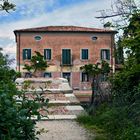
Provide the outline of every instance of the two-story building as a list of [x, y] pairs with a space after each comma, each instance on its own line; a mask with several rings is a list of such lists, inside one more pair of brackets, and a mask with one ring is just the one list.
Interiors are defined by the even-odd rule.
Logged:
[[113, 57], [114, 43], [114, 36], [116, 32], [111, 30], [103, 29], [92, 28], [72, 26], [48, 26], [46, 27], [34, 28], [15, 30], [14, 32], [16, 37], [17, 49], [17, 71], [21, 72], [23, 75], [27, 72], [23, 68], [25, 63], [30, 63], [30, 59], [35, 53], [37, 51], [44, 55], [44, 58], [50, 66], [39, 76], [46, 77], [52, 77], [54, 78], [59, 77], [63, 77], [69, 80], [71, 86], [75, 89], [87, 89], [90, 87], [89, 76], [81, 71], [80, 72], [80, 67], [86, 64], [93, 63], [93, 64], [101, 61], [102, 60], [106, 60], [110, 65], [113, 71], [114, 70], [115, 62]]

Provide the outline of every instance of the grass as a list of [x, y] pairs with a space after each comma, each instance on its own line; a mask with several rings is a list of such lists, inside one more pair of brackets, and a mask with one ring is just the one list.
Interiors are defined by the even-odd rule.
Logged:
[[78, 123], [82, 125], [92, 133], [94, 134], [93, 140], [110, 140], [108, 138], [108, 134], [102, 129], [98, 127], [95, 123], [95, 120], [93, 119], [94, 118], [88, 115], [80, 115], [82, 116], [78, 116], [77, 121]]
[[83, 125], [84, 125], [84, 127], [88, 129], [91, 133], [95, 134], [95, 138], [92, 139], [95, 140], [140, 140], [140, 129], [139, 124], [135, 124], [133, 120], [129, 118], [128, 114], [125, 107], [112, 107], [108, 105], [104, 104], [97, 108], [96, 110], [92, 116], [90, 115], [82, 115], [77, 118], [77, 122], [78, 122]]

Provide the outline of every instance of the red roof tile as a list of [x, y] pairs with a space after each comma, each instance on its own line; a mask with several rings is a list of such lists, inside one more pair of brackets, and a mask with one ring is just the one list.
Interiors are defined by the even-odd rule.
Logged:
[[44, 27], [32, 28], [25, 29], [21, 29], [13, 31], [16, 33], [17, 32], [106, 32], [104, 33], [108, 32], [112, 33], [116, 33], [116, 31], [112, 30], [103, 29], [93, 28], [84, 27], [72, 26], [48, 26]]

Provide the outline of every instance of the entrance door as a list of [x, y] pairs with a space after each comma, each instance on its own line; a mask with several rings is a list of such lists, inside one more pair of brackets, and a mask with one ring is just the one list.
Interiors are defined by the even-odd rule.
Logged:
[[67, 79], [70, 85], [71, 79], [71, 73], [69, 72], [63, 72], [62, 75], [62, 77]]

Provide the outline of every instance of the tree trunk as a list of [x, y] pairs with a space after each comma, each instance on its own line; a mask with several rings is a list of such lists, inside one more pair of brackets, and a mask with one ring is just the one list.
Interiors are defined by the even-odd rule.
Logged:
[[94, 98], [95, 90], [95, 77], [93, 77], [91, 85], [92, 91], [92, 93], [90, 105], [92, 106], [94, 102]]

